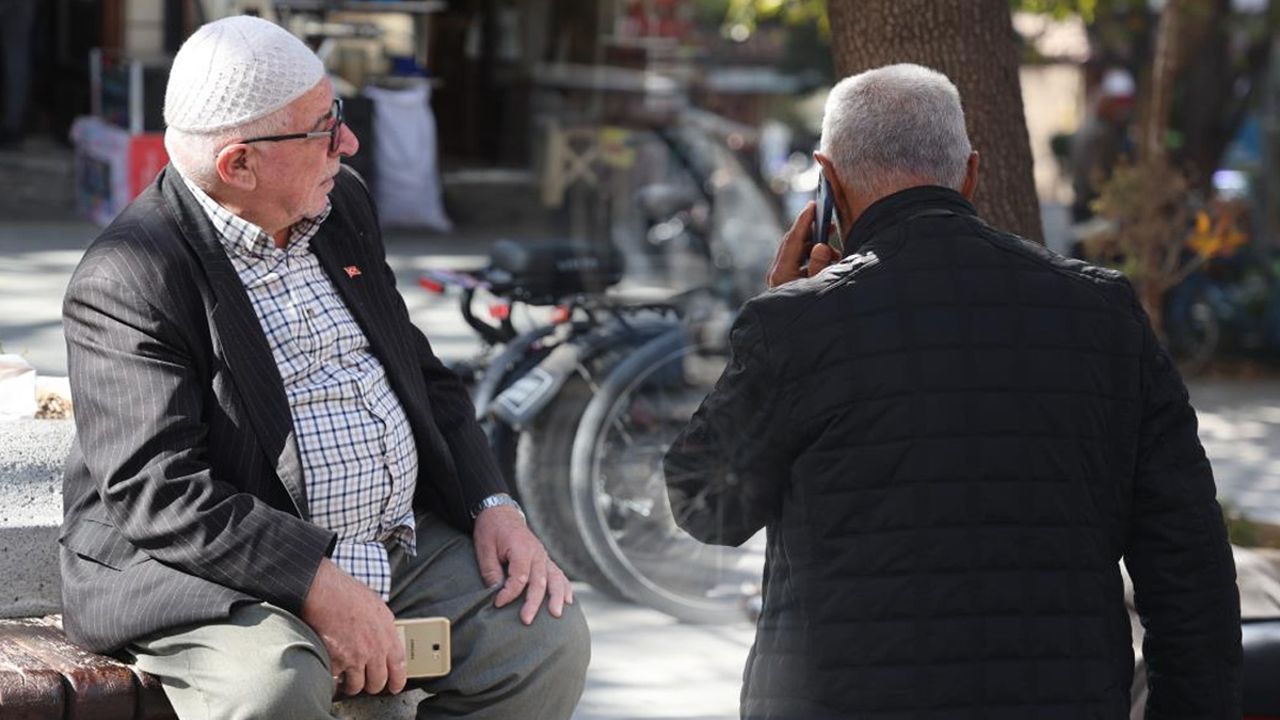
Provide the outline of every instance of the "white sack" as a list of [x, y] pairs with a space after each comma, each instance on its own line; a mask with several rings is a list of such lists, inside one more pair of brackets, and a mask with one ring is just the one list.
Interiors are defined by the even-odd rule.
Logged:
[[364, 95], [373, 101], [373, 113], [375, 172], [374, 188], [380, 217], [385, 226], [425, 227], [439, 231], [451, 231], [452, 225], [444, 211], [439, 180], [436, 126], [430, 106], [430, 86], [425, 81], [408, 88], [395, 90], [370, 86], [365, 88]]

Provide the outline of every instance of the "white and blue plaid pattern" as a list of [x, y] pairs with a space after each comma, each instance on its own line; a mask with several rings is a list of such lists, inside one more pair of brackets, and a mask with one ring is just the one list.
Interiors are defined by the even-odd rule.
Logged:
[[187, 185], [214, 225], [254, 307], [282, 377], [294, 423], [312, 522], [339, 535], [331, 560], [387, 600], [390, 588], [389, 544], [396, 541], [411, 555], [416, 551], [412, 502], [418, 469], [416, 448], [407, 416], [390, 387], [383, 367], [369, 349], [367, 340], [309, 246], [329, 212], [330, 205], [318, 216], [293, 225], [287, 246], [280, 250], [260, 227], [229, 212], [188, 180]]

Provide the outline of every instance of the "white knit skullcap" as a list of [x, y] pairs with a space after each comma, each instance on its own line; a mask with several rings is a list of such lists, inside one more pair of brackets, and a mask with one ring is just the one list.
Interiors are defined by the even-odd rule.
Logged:
[[203, 25], [184, 43], [174, 58], [165, 95], [164, 118], [168, 127], [192, 133], [210, 133], [239, 126], [268, 115], [282, 108], [314, 87], [325, 75], [323, 63], [302, 41], [274, 23], [253, 16], [232, 16]]

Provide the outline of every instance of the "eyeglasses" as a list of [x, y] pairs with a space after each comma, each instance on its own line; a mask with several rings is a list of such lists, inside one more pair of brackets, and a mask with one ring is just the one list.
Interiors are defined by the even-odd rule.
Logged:
[[296, 139], [309, 139], [329, 136], [328, 150], [330, 154], [336, 153], [340, 145], [341, 129], [344, 123], [343, 114], [343, 103], [341, 98], [335, 98], [332, 106], [331, 113], [335, 119], [334, 124], [328, 130], [250, 138], [238, 141], [243, 144], [247, 144], [259, 142], [272, 142]]

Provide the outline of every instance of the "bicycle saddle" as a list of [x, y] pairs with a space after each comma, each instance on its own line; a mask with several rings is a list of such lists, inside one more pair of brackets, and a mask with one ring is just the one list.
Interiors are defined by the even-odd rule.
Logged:
[[506, 294], [529, 304], [554, 304], [570, 295], [601, 292], [620, 281], [625, 265], [623, 256], [616, 246], [565, 240], [547, 240], [515, 241], [503, 239], [495, 242], [491, 249], [489, 275], [495, 292]]

